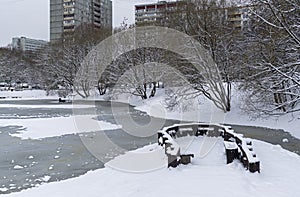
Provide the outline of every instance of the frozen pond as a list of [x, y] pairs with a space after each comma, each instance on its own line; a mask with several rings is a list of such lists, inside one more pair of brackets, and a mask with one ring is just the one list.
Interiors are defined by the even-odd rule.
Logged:
[[[0, 194], [14, 192], [35, 186], [44, 182], [48, 182], [57, 181], [74, 177], [81, 175], [91, 170], [101, 168], [105, 165], [89, 152], [82, 142], [79, 134], [72, 134], [35, 140], [23, 140], [17, 137], [10, 136], [19, 131], [23, 127], [13, 126], [13, 121], [11, 126], [0, 126]], [[63, 117], [69, 116], [73, 114], [72, 108], [71, 104], [59, 104], [54, 100], [42, 100], [6, 101], [2, 100], [0, 103], [0, 119], [23, 119], [40, 118]], [[146, 113], [135, 110], [134, 108], [125, 104], [118, 103], [114, 105], [114, 112], [111, 110], [111, 102], [96, 102], [96, 104], [82, 101], [80, 109], [76, 110], [76, 114], [80, 114], [84, 115], [89, 114], [96, 113], [98, 120], [103, 120], [117, 125], [115, 118], [121, 119], [130, 116], [133, 120], [141, 125], [149, 124], [150, 118]], [[281, 130], [277, 130], [254, 127], [242, 126], [233, 126], [237, 133], [243, 133], [245, 136], [269, 142], [273, 144], [279, 144], [283, 147], [299, 154], [300, 148], [300, 140]], [[131, 150], [155, 142], [157, 138], [156, 135], [140, 138], [129, 134], [121, 129], [105, 131], [106, 136], [117, 145], [127, 150]], [[103, 153], [110, 160], [121, 153], [116, 150], [111, 150]], [[164, 126], [171, 125], [179, 122], [172, 120], [166, 120]], [[96, 132], [85, 134], [86, 135], [95, 136], [100, 135]], [[287, 139], [289, 142], [283, 142], [283, 139]], [[129, 108], [129, 112], [125, 110]]]
[[[0, 153], [0, 194], [14, 192], [35, 186], [43, 182], [57, 181], [74, 177], [81, 175], [91, 170], [101, 168], [105, 165], [91, 154], [86, 148], [81, 141], [80, 134], [73, 134], [56, 137], [52, 137], [36, 140], [23, 140], [20, 138], [10, 136], [24, 128], [16, 126], [0, 126], [0, 142], [1, 146]], [[71, 104], [60, 104], [68, 108], [61, 108], [56, 100], [25, 100], [23, 101], [0, 101], [0, 119], [24, 119], [39, 118], [62, 117], [70, 116], [73, 113]], [[135, 110], [129, 106], [129, 113], [125, 113], [128, 109], [128, 105], [124, 104], [116, 104], [113, 106], [119, 108], [120, 113], [112, 113], [110, 102], [97, 102], [92, 109], [91, 103], [84, 102], [85, 108], [81, 106], [80, 110], [76, 110], [76, 114], [91, 114], [97, 112], [99, 120], [104, 120], [115, 124], [115, 116], [130, 116], [141, 125], [149, 123], [150, 117], [143, 112]], [[132, 150], [150, 143], [156, 142], [156, 135], [141, 138], [133, 136], [120, 129], [107, 131], [106, 134], [115, 144], [127, 150]], [[120, 154], [118, 150], [112, 150], [106, 153], [106, 158], [111, 159]], [[164, 125], [170, 125], [179, 122], [177, 121], [168, 120]], [[89, 134], [97, 136], [97, 132]], [[8, 103], [14, 107], [7, 107]], [[9, 188], [6, 192], [3, 188]], [[48, 107], [53, 105], [53, 108]]]

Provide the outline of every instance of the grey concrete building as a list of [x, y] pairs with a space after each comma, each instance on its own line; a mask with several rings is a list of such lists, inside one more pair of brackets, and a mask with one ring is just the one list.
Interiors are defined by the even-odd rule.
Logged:
[[[180, 12], [182, 8], [184, 13], [185, 10], [183, 8], [189, 3], [197, 2], [197, 0], [188, 1], [184, 0], [170, 0], [168, 1], [159, 1], [156, 3], [151, 3], [141, 4], [135, 5], [135, 24], [138, 26], [156, 25], [165, 26], [170, 17], [169, 14], [175, 12]], [[249, 13], [249, 7], [251, 7], [247, 0], [230, 0], [235, 1], [235, 5], [233, 6], [228, 3], [228, 7], [220, 8], [226, 14], [226, 18], [229, 22], [229, 25], [236, 30], [241, 31], [245, 25], [246, 26]], [[216, 14], [220, 14], [219, 10], [215, 10]], [[197, 3], [194, 4], [197, 5]]]
[[50, 41], [52, 42], [61, 39], [64, 33], [71, 32], [77, 27], [81, 24], [84, 23], [94, 24], [95, 28], [99, 28], [104, 27], [112, 28], [112, 4], [111, 0], [50, 0]]
[[152, 25], [159, 25], [164, 26], [165, 21], [168, 20], [168, 13], [171, 13], [175, 11], [180, 7], [183, 2], [184, 1], [169, 1], [171, 2], [163, 1], [159, 1], [156, 3], [141, 4], [135, 5], [135, 23], [137, 26]]
[[23, 37], [16, 37], [12, 39], [12, 49], [21, 50], [19, 51], [28, 52], [36, 52], [44, 47], [48, 43], [47, 41], [34, 39]]
[[241, 31], [243, 28], [248, 26], [247, 23], [249, 18], [250, 10], [249, 8], [254, 6], [250, 5], [244, 4], [240, 4], [242, 5], [238, 5], [229, 7], [226, 8], [227, 18], [228, 22], [229, 21], [230, 26], [236, 30]]

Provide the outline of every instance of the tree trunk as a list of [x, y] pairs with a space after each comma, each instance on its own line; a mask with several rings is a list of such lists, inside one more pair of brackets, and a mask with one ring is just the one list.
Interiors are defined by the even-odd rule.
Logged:
[[156, 82], [152, 82], [153, 87], [152, 88], [151, 93], [149, 98], [154, 97], [156, 93]]

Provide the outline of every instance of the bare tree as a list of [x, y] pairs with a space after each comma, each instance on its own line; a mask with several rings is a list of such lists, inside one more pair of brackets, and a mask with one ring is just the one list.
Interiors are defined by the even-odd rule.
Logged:
[[52, 44], [40, 56], [39, 63], [40, 66], [45, 68], [45, 72], [47, 72], [48, 78], [48, 89], [61, 85], [70, 91], [75, 90], [77, 94], [84, 98], [90, 95], [88, 86], [89, 82], [86, 78], [82, 78], [78, 79], [80, 86], [74, 86], [75, 81], [75, 77], [82, 76], [77, 73], [78, 72], [82, 62], [86, 56], [92, 49], [95, 46], [101, 41], [111, 35], [111, 30], [103, 28], [101, 29], [97, 29], [91, 24], [83, 24], [76, 28], [74, 32], [70, 33], [64, 35], [62, 40]]
[[[151, 96], [155, 95], [155, 83], [159, 80], [160, 76], [150, 72], [145, 66], [149, 63], [157, 62], [161, 62], [167, 65], [171, 65], [178, 73], [186, 79], [185, 85], [189, 84], [197, 93], [201, 93], [214, 102], [216, 106], [226, 112], [230, 110], [230, 97], [226, 90], [222, 76], [218, 74], [218, 68], [212, 58], [210, 53], [205, 50], [196, 40], [188, 36], [181, 34], [181, 38], [176, 46], [176, 52], [168, 51], [167, 49], [162, 50], [158, 47], [144, 47], [149, 46], [151, 42], [156, 43], [155, 38], [157, 31], [148, 32], [149, 28], [143, 29], [141, 33], [138, 29], [132, 37], [131, 34], [119, 34], [110, 44], [109, 42], [103, 47], [99, 46], [99, 53], [97, 50], [90, 54], [88, 60], [91, 64], [87, 63], [86, 66], [95, 64], [96, 70], [101, 76], [98, 77], [102, 83], [106, 82], [115, 85], [118, 81], [119, 89], [140, 96], [143, 100], [149, 97], [147, 91], [151, 82]], [[112, 62], [107, 61], [105, 53], [109, 53], [115, 55], [116, 61]], [[132, 72], [127, 75], [127, 83], [124, 79], [121, 84], [119, 79], [126, 71]], [[156, 44], [162, 48], [164, 44], [168, 39], [160, 36], [159, 42], [163, 44]], [[123, 49], [123, 47], [131, 48], [131, 50]], [[162, 33], [163, 37], [169, 35]], [[138, 43], [137, 47], [134, 43]], [[117, 45], [113, 50], [113, 46]], [[129, 32], [134, 33], [134, 30]]]
[[168, 71], [161, 68], [160, 62], [162, 63], [164, 55], [164, 51], [160, 49], [154, 48], [142, 48], [133, 50], [121, 55], [114, 61], [110, 64], [102, 76], [106, 78], [107, 83], [117, 85], [114, 88], [116, 94], [125, 93], [130, 94], [141, 97], [141, 99], [146, 99], [155, 96], [156, 90], [160, 82], [162, 82], [164, 74]]
[[246, 37], [248, 44], [248, 50], [245, 50], [247, 59], [245, 66], [249, 72], [250, 76], [246, 78], [242, 88], [248, 91], [250, 95], [247, 99], [248, 108], [258, 111], [262, 114], [275, 115], [299, 111], [300, 92], [299, 53], [300, 45], [299, 41], [300, 31], [300, 6], [299, 1], [287, 0], [271, 1], [253, 1], [252, 14], [250, 19], [251, 27], [246, 33]]
[[[214, 61], [216, 62], [224, 84], [224, 90], [222, 87], [220, 93], [226, 97], [220, 102], [226, 102], [225, 108], [220, 106], [219, 102], [216, 102], [217, 106], [222, 108], [226, 111], [230, 111], [231, 91], [231, 83], [236, 79], [234, 79], [236, 71], [236, 55], [238, 52], [236, 47], [240, 34], [240, 30], [233, 27], [228, 20], [228, 16], [227, 13], [232, 9], [236, 9], [233, 4], [229, 3], [224, 0], [219, 1], [215, 0], [201, 0], [197, 1], [187, 1], [180, 6], [174, 13], [168, 13], [170, 19], [167, 23], [167, 26], [174, 28], [191, 36], [197, 40], [203, 47], [209, 51]], [[196, 89], [201, 91], [208, 99], [219, 98], [215, 95], [210, 95], [213, 93], [208, 93], [207, 88], [203, 88], [203, 84], [199, 87], [195, 87]]]

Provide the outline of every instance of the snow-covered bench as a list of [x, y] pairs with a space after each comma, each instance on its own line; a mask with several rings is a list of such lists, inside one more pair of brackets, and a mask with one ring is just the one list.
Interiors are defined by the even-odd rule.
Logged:
[[260, 162], [256, 154], [253, 150], [252, 143], [249, 139], [243, 137], [243, 135], [235, 133], [233, 129], [229, 126], [218, 124], [196, 123], [190, 124], [176, 124], [172, 126], [166, 127], [159, 131], [158, 132], [158, 144], [165, 147], [165, 152], [168, 157], [168, 167], [175, 167], [180, 164], [187, 164], [191, 162], [191, 158], [195, 156], [193, 154], [185, 155], [180, 155], [180, 147], [174, 139], [181, 137], [188, 136], [201, 136], [205, 135], [210, 136], [222, 136], [224, 140], [224, 144], [226, 151], [227, 163], [231, 163], [235, 159], [239, 159], [242, 163], [246, 169], [247, 169], [251, 172], [260, 172]]

